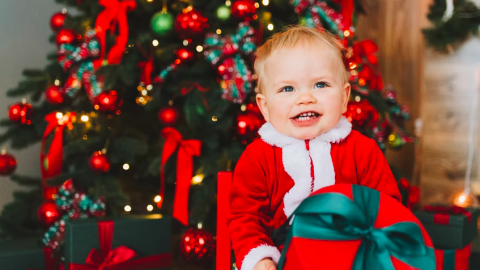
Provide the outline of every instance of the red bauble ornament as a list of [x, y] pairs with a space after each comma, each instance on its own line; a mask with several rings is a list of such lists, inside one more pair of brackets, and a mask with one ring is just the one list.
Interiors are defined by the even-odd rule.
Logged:
[[23, 105], [22, 103], [16, 103], [12, 105], [11, 105], [9, 109], [9, 119], [14, 122], [20, 122], [20, 113], [22, 109]]
[[159, 111], [158, 115], [160, 123], [167, 126], [174, 125], [177, 123], [179, 117], [179, 113], [177, 109], [173, 107], [167, 107], [163, 108]]
[[61, 88], [57, 86], [53, 85], [53, 86], [48, 87], [45, 93], [45, 97], [48, 103], [55, 105], [64, 103], [64, 94]]
[[89, 165], [92, 170], [99, 173], [108, 172], [110, 168], [110, 164], [107, 157], [103, 152], [99, 151], [96, 151], [91, 157], [89, 161]]
[[9, 117], [11, 121], [23, 124], [27, 124], [27, 125], [31, 124], [31, 120], [33, 115], [33, 108], [31, 104], [27, 103], [16, 103], [12, 105], [11, 105], [9, 109]]
[[235, 18], [248, 21], [254, 19], [256, 12], [255, 1], [251, 0], [237, 0], [232, 4], [231, 9], [231, 13]]
[[54, 224], [59, 218], [60, 214], [55, 203], [50, 201], [47, 201], [42, 204], [38, 210], [37, 215], [37, 217], [41, 224], [47, 227], [48, 227]]
[[94, 104], [94, 108], [97, 110], [105, 112], [111, 112], [118, 111], [118, 110], [121, 106], [123, 102], [116, 91], [112, 90], [108, 90], [110, 91], [103, 92], [96, 97]]
[[68, 13], [58, 12], [54, 14], [53, 14], [50, 21], [50, 26], [52, 30], [56, 32], [63, 28], [65, 20], [68, 16]]
[[185, 48], [181, 48], [177, 50], [176, 53], [177, 58], [184, 62], [187, 62], [193, 60], [194, 56], [194, 52]]
[[364, 99], [358, 102], [356, 101], [349, 102], [347, 106], [347, 110], [343, 115], [353, 124], [354, 128], [358, 128], [363, 127], [367, 125], [372, 128], [376, 127], [378, 125], [379, 117], [379, 112], [366, 100]]
[[7, 176], [13, 173], [15, 170], [17, 166], [17, 161], [14, 156], [5, 152], [2, 152], [0, 155], [0, 176]]
[[200, 229], [188, 229], [183, 235], [180, 241], [180, 246], [181, 252], [184, 258], [188, 261], [192, 262], [196, 262], [207, 263], [212, 257], [215, 250], [215, 242], [210, 232]]
[[62, 44], [69, 44], [76, 40], [76, 34], [73, 30], [69, 29], [63, 29], [59, 31], [56, 37], [56, 42], [57, 46], [61, 45]]
[[203, 36], [205, 31], [208, 26], [207, 21], [209, 20], [203, 16], [199, 11], [193, 9], [193, 8], [189, 7], [189, 8], [184, 9], [183, 13], [179, 14], [176, 19], [175, 24], [175, 28], [177, 33], [182, 39], [187, 38], [198, 38]]

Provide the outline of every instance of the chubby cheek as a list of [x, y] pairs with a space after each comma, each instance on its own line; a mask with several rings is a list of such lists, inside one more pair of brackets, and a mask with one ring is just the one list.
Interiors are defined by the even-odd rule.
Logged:
[[289, 104], [288, 100], [281, 98], [275, 98], [277, 99], [272, 99], [270, 103], [267, 105], [269, 114], [270, 122], [272, 122], [272, 124], [279, 124], [284, 125], [289, 119], [289, 112], [291, 108], [291, 104]]

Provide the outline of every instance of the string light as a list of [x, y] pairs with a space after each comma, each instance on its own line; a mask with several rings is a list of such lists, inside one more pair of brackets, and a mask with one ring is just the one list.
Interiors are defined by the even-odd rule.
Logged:
[[153, 0], [147, 0], [147, 2], [153, 2]]
[[344, 36], [347, 37], [351, 36], [350, 35], [350, 31], [349, 30], [345, 30], [344, 32]]
[[203, 224], [202, 223], [198, 223], [197, 226], [198, 229], [202, 229], [203, 228]]
[[225, 5], [228, 6], [226, 7], [231, 6], [231, 2], [232, 1], [228, 0], [225, 2]]
[[60, 84], [60, 82], [57, 78], [54, 82], [55, 87], [56, 86], [59, 86]]
[[81, 121], [86, 122], [90, 121], [89, 120], [89, 116], [85, 115], [82, 115], [81, 117]]
[[271, 31], [275, 28], [274, 27], [273, 24], [269, 23], [271, 24], [268, 24], [267, 29]]
[[255, 8], [259, 8], [259, 3], [257, 2], [254, 4]]
[[188, 40], [183, 40], [183, 45], [186, 46], [190, 43], [189, 42]]
[[263, 0], [262, 3], [264, 6], [268, 6], [269, 4], [269, 0]]
[[199, 175], [195, 175], [192, 179], [192, 184], [194, 184], [194, 185], [202, 183], [203, 179], [204, 179], [204, 175], [202, 174], [197, 174]]
[[57, 112], [56, 114], [56, 118], [59, 119], [60, 119], [64, 116], [63, 115], [61, 112]]
[[212, 121], [215, 122], [218, 120], [217, 116], [212, 116]]
[[146, 89], [149, 91], [153, 89], [153, 85], [149, 84], [151, 85], [147, 85]]
[[360, 102], [361, 100], [360, 96], [356, 96], [355, 99], [356, 102]]
[[161, 196], [158, 195], [154, 198], [154, 202], [158, 203], [159, 202], [162, 200]]
[[159, 41], [155, 39], [155, 40], [152, 41], [152, 45], [154, 46], [158, 46], [159, 45]]
[[129, 170], [130, 167], [129, 164], [125, 163], [123, 166], [124, 171], [125, 170]]
[[153, 212], [153, 208], [154, 209], [152, 205], [148, 205], [147, 207], [147, 211], [151, 212], [152, 210]]
[[126, 212], [130, 212], [131, 210], [131, 206], [127, 205], [124, 207], [124, 209]]
[[217, 29], [216, 32], [216, 34], [220, 35], [222, 33], [221, 29]]
[[241, 111], [246, 111], [247, 106], [244, 104], [242, 104], [241, 107]]
[[196, 48], [197, 52], [202, 52], [203, 51], [203, 47], [200, 45], [199, 44]]

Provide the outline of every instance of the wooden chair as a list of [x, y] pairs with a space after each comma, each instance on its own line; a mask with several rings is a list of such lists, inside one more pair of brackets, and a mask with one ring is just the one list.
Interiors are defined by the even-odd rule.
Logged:
[[231, 246], [231, 241], [230, 236], [227, 229], [227, 218], [229, 211], [229, 196], [233, 174], [232, 172], [219, 172], [217, 180], [217, 228], [216, 251], [216, 270], [231, 270], [232, 265]]

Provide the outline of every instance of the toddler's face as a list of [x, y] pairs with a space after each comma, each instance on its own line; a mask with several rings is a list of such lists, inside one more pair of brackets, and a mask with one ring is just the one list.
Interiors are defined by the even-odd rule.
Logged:
[[293, 48], [282, 49], [272, 56], [266, 64], [264, 74], [261, 79], [262, 87], [262, 94], [257, 94], [257, 102], [266, 120], [279, 132], [290, 137], [305, 140], [314, 138], [332, 129], [339, 121], [342, 115], [346, 110], [348, 100], [350, 93], [350, 84], [343, 82], [342, 66], [339, 60], [335, 58], [334, 52], [324, 44], [317, 46], [299, 44]]

